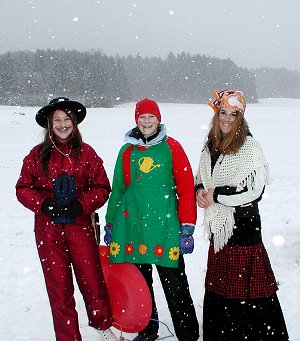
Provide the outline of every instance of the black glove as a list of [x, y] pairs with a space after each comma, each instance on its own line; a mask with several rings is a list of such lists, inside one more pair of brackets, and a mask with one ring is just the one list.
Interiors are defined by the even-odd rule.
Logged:
[[64, 208], [64, 216], [66, 220], [72, 220], [73, 222], [74, 223], [77, 217], [83, 213], [83, 208], [80, 202], [76, 199], [72, 202], [72, 204]]
[[68, 206], [74, 201], [76, 193], [76, 186], [75, 179], [74, 175], [69, 176], [67, 173], [63, 173], [56, 178], [54, 180], [53, 186], [54, 196], [57, 203], [64, 206]]
[[74, 200], [72, 204], [66, 207], [65, 207], [61, 205], [57, 204], [57, 202], [49, 198], [46, 198], [41, 207], [41, 211], [47, 215], [51, 220], [54, 224], [66, 225], [73, 224], [74, 224], [78, 215], [82, 214], [83, 210], [82, 206], [78, 200]]
[[61, 218], [64, 213], [64, 207], [60, 205], [55, 201], [49, 198], [46, 198], [42, 204], [41, 209], [41, 211], [44, 213], [54, 222], [58, 219]]

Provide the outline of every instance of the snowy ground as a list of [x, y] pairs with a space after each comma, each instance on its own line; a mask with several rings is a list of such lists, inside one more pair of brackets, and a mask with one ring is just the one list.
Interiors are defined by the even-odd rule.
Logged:
[[[0, 164], [0, 222], [0, 341], [53, 341], [54, 337], [51, 315], [43, 277], [35, 246], [33, 230], [33, 214], [17, 201], [15, 195], [15, 184], [18, 178], [23, 158], [31, 148], [42, 140], [42, 130], [35, 122], [36, 108], [0, 106], [0, 125], [1, 129], [0, 146], [1, 153]], [[286, 99], [261, 100], [259, 104], [248, 105], [246, 116], [253, 135], [262, 145], [270, 165], [273, 182], [266, 190], [266, 195], [260, 205], [263, 227], [263, 236], [280, 289], [278, 294], [286, 320], [291, 341], [300, 341], [300, 326], [298, 318], [300, 311], [300, 264], [300, 236], [299, 232], [300, 218], [300, 160], [299, 156], [300, 142], [300, 100]], [[93, 146], [104, 161], [107, 172], [111, 180], [116, 156], [122, 144], [123, 134], [134, 125], [134, 102], [111, 109], [89, 109], [87, 118], [80, 126], [85, 141]], [[189, 156], [194, 172], [197, 168], [201, 149], [213, 111], [206, 105], [193, 105], [161, 104], [161, 113], [169, 135], [179, 140]], [[204, 289], [204, 280], [208, 243], [203, 236], [201, 224], [203, 214], [199, 208], [197, 230], [195, 236], [196, 244], [194, 253], [185, 257], [191, 290], [200, 324], [202, 320], [202, 305]], [[83, 340], [95, 341], [99, 339], [93, 329], [87, 326], [84, 304], [77, 289], [76, 296]], [[173, 333], [173, 328], [165, 300], [157, 277], [155, 277], [155, 288], [160, 316], [160, 320], [167, 324]], [[162, 323], [160, 330], [161, 337], [170, 335], [167, 329]], [[104, 221], [105, 207], [99, 211], [102, 227]], [[127, 340], [131, 340], [134, 335], [126, 335]], [[166, 340], [177, 340], [174, 336]]]

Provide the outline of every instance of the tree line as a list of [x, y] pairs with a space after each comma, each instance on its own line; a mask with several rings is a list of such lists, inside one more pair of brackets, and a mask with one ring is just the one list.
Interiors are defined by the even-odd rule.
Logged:
[[299, 73], [296, 71], [288, 70], [284, 68], [277, 68], [261, 67], [261, 68], [250, 70], [256, 79], [257, 91], [259, 98], [300, 98], [300, 80]]
[[257, 102], [257, 98], [264, 97], [292, 97], [299, 98], [300, 78], [296, 71], [269, 69], [264, 68], [252, 70], [237, 66], [231, 59], [221, 59], [198, 54], [192, 55], [183, 52], [177, 55], [171, 53], [164, 59], [157, 57], [141, 57], [140, 55], [123, 57], [117, 56], [108, 56], [100, 51], [91, 51], [81, 52], [74, 50], [49, 50], [23, 51], [0, 54], [0, 103], [6, 105], [43, 106], [50, 98], [62, 95], [80, 101], [89, 107], [109, 107], [129, 101], [137, 101], [145, 97], [150, 97], [160, 102], [189, 103], [206, 103], [211, 96], [211, 90], [230, 88], [238, 89], [244, 92], [247, 102]]

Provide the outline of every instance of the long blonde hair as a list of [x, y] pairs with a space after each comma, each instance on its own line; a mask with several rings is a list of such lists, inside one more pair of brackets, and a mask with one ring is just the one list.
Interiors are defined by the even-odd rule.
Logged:
[[240, 111], [236, 111], [236, 118], [234, 122], [231, 130], [224, 136], [220, 128], [219, 115], [221, 108], [219, 108], [215, 113], [212, 119], [211, 124], [211, 128], [208, 134], [207, 140], [204, 146], [209, 149], [212, 154], [219, 152], [224, 155], [233, 154], [237, 152], [245, 142], [245, 139], [249, 132], [248, 124], [244, 116]]

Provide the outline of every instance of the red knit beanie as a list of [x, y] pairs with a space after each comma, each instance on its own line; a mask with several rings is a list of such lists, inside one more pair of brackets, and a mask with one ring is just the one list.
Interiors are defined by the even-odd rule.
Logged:
[[144, 98], [144, 99], [140, 101], [136, 104], [135, 114], [135, 118], [136, 124], [139, 117], [144, 114], [151, 114], [156, 116], [159, 122], [161, 121], [161, 116], [159, 108], [157, 103], [153, 100], [148, 98]]

